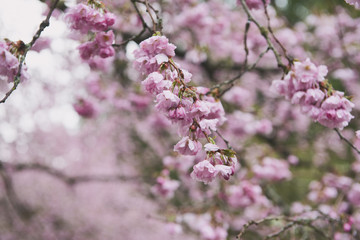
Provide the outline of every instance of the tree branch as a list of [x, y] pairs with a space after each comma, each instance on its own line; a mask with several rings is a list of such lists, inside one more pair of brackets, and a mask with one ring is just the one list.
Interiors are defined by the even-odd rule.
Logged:
[[342, 140], [346, 143], [354, 150], [359, 154], [360, 154], [360, 150], [354, 146], [351, 142], [340, 133], [339, 129], [334, 128], [336, 129], [333, 130], [337, 133], [341, 140]]
[[19, 172], [24, 171], [31, 170], [43, 172], [54, 177], [59, 179], [63, 181], [69, 185], [73, 185], [82, 183], [97, 182], [111, 182], [131, 180], [136, 180], [138, 177], [133, 177], [118, 175], [93, 175], [73, 176], [69, 176], [61, 171], [52, 168], [42, 164], [38, 163], [18, 163], [14, 164], [0, 161], [0, 169], [9, 168], [15, 171]]
[[49, 11], [49, 12], [46, 17], [41, 23], [38, 30], [37, 31], [30, 42], [31, 43], [26, 44], [26, 48], [25, 48], [24, 52], [20, 58], [18, 70], [16, 75], [14, 79], [14, 83], [12, 88], [5, 94], [4, 98], [0, 100], [0, 103], [5, 103], [5, 102], [8, 98], [16, 89], [20, 82], [21, 72], [26, 56], [28, 52], [33, 46], [37, 40], [41, 35], [45, 28], [49, 26], [50, 22], [49, 21], [51, 16], [57, 5], [59, 1], [60, 0], [55, 0], [54, 4], [52, 6]]

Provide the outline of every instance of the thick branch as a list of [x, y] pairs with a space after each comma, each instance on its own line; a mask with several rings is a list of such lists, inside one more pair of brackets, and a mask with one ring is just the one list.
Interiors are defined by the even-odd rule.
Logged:
[[43, 172], [47, 174], [57, 178], [63, 181], [67, 184], [72, 185], [83, 183], [96, 182], [111, 182], [131, 180], [135, 180], [135, 177], [131, 177], [119, 175], [93, 175], [73, 176], [69, 176], [61, 171], [57, 170], [45, 165], [38, 163], [18, 163], [14, 164], [12, 163], [0, 162], [0, 168], [9, 168], [13, 170], [18, 172], [30, 170], [38, 171]]

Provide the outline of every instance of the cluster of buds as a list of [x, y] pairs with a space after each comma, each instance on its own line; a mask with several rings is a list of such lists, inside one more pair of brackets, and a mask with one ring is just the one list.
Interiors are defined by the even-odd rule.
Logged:
[[211, 182], [217, 175], [221, 175], [225, 179], [229, 179], [230, 175], [233, 175], [237, 160], [233, 151], [229, 149], [221, 149], [215, 145], [215, 141], [211, 138], [211, 134], [216, 131], [218, 126], [226, 120], [224, 110], [220, 101], [211, 96], [207, 95], [209, 89], [201, 87], [188, 86], [192, 75], [172, 59], [175, 55], [175, 46], [169, 42], [165, 36], [156, 35], [149, 38], [140, 43], [140, 48], [134, 51], [135, 59], [134, 66], [138, 71], [147, 76], [142, 83], [146, 91], [154, 95], [157, 103], [156, 108], [167, 116], [171, 121], [179, 126], [178, 131], [183, 138], [175, 145], [174, 150], [180, 154], [185, 155], [196, 155], [202, 148], [202, 144], [199, 139], [206, 139], [205, 151], [207, 152], [207, 158], [194, 166], [191, 176], [195, 179], [207, 183]]

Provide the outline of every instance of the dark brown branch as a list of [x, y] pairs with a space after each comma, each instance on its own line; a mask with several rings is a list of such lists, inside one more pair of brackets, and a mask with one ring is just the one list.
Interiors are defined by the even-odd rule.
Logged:
[[136, 0], [131, 0], [131, 2], [135, 9], [143, 25], [143, 28], [147, 29], [150, 33], [154, 33], [154, 31], [148, 26], [143, 17], [139, 9], [136, 4], [136, 2], [139, 2]]
[[118, 175], [97, 175], [99, 176], [93, 175], [73, 176], [69, 176], [61, 171], [52, 168], [42, 164], [38, 163], [16, 163], [16, 164], [4, 162], [0, 162], [0, 168], [8, 168], [14, 171], [18, 172], [30, 170], [38, 171], [43, 172], [47, 174], [57, 178], [63, 181], [69, 185], [73, 185], [82, 183], [97, 182], [113, 182], [120, 181], [135, 180], [138, 178], [133, 177]]
[[[211, 92], [216, 89], [218, 89], [218, 96], [219, 98], [223, 96], [226, 92], [232, 88], [237, 80], [241, 78], [244, 73], [254, 70], [259, 62], [263, 57], [270, 49], [271, 48], [267, 48], [266, 50], [261, 53], [257, 59], [250, 67], [246, 66], [245, 67], [239, 74], [232, 78], [228, 80], [215, 85], [215, 86], [212, 87], [210, 91]], [[227, 86], [226, 88], [220, 91], [220, 90], [223, 86]]]
[[[146, 10], [150, 17], [152, 21], [153, 25], [153, 30], [154, 32], [159, 31], [161, 32], [162, 30], [162, 20], [159, 15], [158, 10], [157, 10], [150, 4], [149, 4], [148, 0], [140, 1], [142, 0], [137, 0], [138, 3], [141, 3], [145, 5], [147, 10]], [[151, 11], [155, 14], [157, 21], [157, 23], [154, 19], [151, 13]]]
[[114, 47], [121, 47], [125, 45], [131, 41], [135, 40], [139, 38], [145, 33], [146, 29], [144, 26], [143, 29], [138, 34], [131, 37], [126, 40], [124, 40], [123, 42], [116, 44], [111, 45]]
[[360, 154], [360, 150], [353, 145], [350, 141], [351, 140], [349, 140], [342, 135], [339, 130], [335, 128], [334, 131], [337, 133], [341, 140], [342, 140], [346, 143], [354, 150], [359, 154]]
[[244, 41], [244, 48], [245, 54], [244, 67], [246, 68], [248, 63], [248, 59], [249, 51], [247, 41], [248, 34], [250, 27], [250, 19], [247, 20], [249, 21], [247, 21], [245, 26]]
[[228, 149], [232, 150], [233, 149], [232, 146], [231, 146], [229, 141], [223, 137], [221, 133], [217, 130], [215, 131], [220, 138], [224, 141]]
[[267, 5], [265, 1], [266, 0], [262, 0], [264, 5], [264, 10], [267, 20], [268, 25], [267, 27], [272, 37], [275, 41], [280, 47], [282, 50], [285, 57], [288, 61], [289, 65], [291, 65], [293, 61], [288, 55], [286, 48], [283, 45], [278, 39], [275, 35], [271, 26], [271, 22], [269, 14], [268, 15]]
[[150, 17], [153, 24], [153, 31], [156, 32], [157, 26], [156, 22], [153, 17], [150, 10], [149, 4], [147, 0], [145, 0], [145, 2], [146, 10]]
[[245, 0], [241, 0], [241, 3], [248, 17], [248, 20], [254, 23], [255, 24], [266, 41], [269, 49], [272, 51], [275, 57], [279, 68], [281, 68], [285, 73], [287, 70], [287, 68], [283, 63], [281, 59], [281, 56], [274, 46], [269, 37], [269, 31], [258, 22], [252, 15], [247, 5], [246, 4]]

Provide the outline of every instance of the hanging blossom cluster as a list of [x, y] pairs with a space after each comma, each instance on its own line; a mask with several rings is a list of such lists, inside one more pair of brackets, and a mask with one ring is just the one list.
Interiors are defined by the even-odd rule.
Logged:
[[102, 58], [107, 58], [115, 55], [115, 51], [112, 46], [114, 39], [114, 33], [111, 31], [106, 32], [115, 22], [115, 15], [106, 11], [104, 5], [98, 2], [93, 0], [89, 0], [88, 3], [90, 5], [79, 4], [69, 9], [64, 19], [68, 22], [71, 29], [79, 31], [83, 34], [86, 34], [90, 32], [95, 32], [95, 36], [93, 41], [86, 42], [82, 44], [78, 47], [80, 55], [83, 60], [88, 60], [92, 57], [96, 56], [100, 56]]
[[350, 121], [354, 117], [350, 112], [355, 105], [345, 97], [343, 92], [334, 90], [332, 88], [325, 78], [328, 71], [325, 65], [317, 66], [308, 59], [303, 62], [295, 62], [292, 68], [285, 77], [284, 80], [274, 80], [271, 87], [275, 92], [286, 97], [288, 99], [290, 99], [293, 104], [298, 104], [301, 106], [301, 110], [314, 120], [327, 127], [332, 128], [337, 128], [342, 129], [347, 126]]
[[89, 31], [96, 32], [106, 31], [107, 29], [115, 23], [115, 15], [105, 11], [104, 6], [94, 1], [88, 1], [89, 5], [82, 4], [78, 4], [72, 8], [70, 8], [65, 18], [69, 24], [71, 29], [77, 30], [86, 35]]
[[227, 180], [234, 172], [236, 166], [237, 160], [233, 151], [229, 149], [220, 149], [211, 137], [213, 131], [226, 120], [224, 110], [221, 103], [211, 96], [206, 95], [210, 89], [199, 87], [194, 87], [188, 85], [191, 80], [192, 74], [182, 68], [171, 58], [175, 56], [175, 46], [169, 42], [165, 36], [153, 36], [140, 43], [140, 48], [134, 51], [135, 58], [134, 67], [148, 77], [141, 83], [147, 91], [156, 96], [156, 108], [163, 113], [174, 123], [179, 124], [178, 132], [183, 138], [174, 146], [174, 150], [180, 154], [185, 155], [197, 155], [202, 149], [202, 143], [198, 140], [206, 138], [205, 150], [207, 154], [207, 158], [194, 166], [191, 175], [192, 178], [205, 183], [211, 182], [218, 175]]
[[107, 32], [98, 32], [94, 40], [80, 45], [78, 48], [82, 59], [86, 60], [90, 59], [93, 56], [100, 56], [101, 58], [105, 58], [109, 57], [114, 56], [115, 52], [114, 47], [113, 49], [112, 45], [114, 41], [114, 34], [111, 30]]
[[[19, 66], [20, 65], [19, 58], [21, 54], [19, 50], [21, 44], [18, 44], [8, 41], [10, 42], [0, 42], [0, 79], [5, 80], [8, 82], [13, 82], [18, 72]], [[28, 70], [27, 69], [26, 65], [23, 65], [21, 71], [21, 75], [20, 80], [23, 81], [29, 79], [29, 75], [26, 70]], [[21, 41], [17, 42], [21, 43]]]

